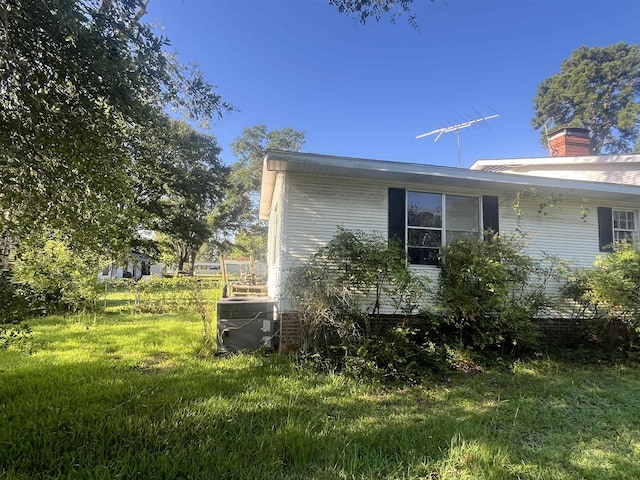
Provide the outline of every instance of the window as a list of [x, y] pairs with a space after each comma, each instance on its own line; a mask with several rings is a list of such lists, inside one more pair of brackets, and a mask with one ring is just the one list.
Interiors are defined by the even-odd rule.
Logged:
[[632, 243], [636, 242], [637, 236], [634, 211], [612, 210], [613, 224], [613, 239], [615, 243], [624, 242]]
[[441, 245], [464, 238], [479, 238], [480, 226], [480, 215], [479, 198], [475, 197], [415, 192], [407, 192], [407, 232], [406, 236], [408, 256], [411, 264], [426, 265], [438, 265], [438, 253]]
[[598, 218], [600, 251], [611, 251], [614, 243], [625, 242], [638, 243], [637, 220], [637, 212], [633, 210], [615, 210], [609, 207], [598, 207]]

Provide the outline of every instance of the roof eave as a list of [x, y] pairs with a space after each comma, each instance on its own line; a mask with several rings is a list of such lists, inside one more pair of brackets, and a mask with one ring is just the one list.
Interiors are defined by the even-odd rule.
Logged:
[[496, 166], [506, 166], [515, 167], [539, 165], [572, 165], [595, 164], [640, 163], [640, 153], [632, 153], [628, 154], [618, 154], [596, 155], [579, 156], [557, 157], [540, 157], [518, 158], [496, 159], [481, 159], [474, 162], [469, 168], [471, 170], [483, 170], [489, 167]]
[[263, 221], [269, 220], [270, 213], [274, 190], [275, 186], [276, 174], [275, 170], [269, 170], [267, 163], [267, 155], [264, 156], [263, 163], [260, 195], [259, 214], [259, 219]]
[[637, 201], [640, 197], [640, 187], [600, 182], [561, 179], [486, 171], [427, 165], [303, 153], [285, 152], [270, 150], [265, 156], [263, 170], [263, 194], [261, 198], [260, 217], [267, 216], [270, 210], [276, 171], [287, 171], [310, 174], [402, 182], [415, 184], [419, 183], [513, 193], [529, 188], [537, 188], [581, 198], [629, 200]]

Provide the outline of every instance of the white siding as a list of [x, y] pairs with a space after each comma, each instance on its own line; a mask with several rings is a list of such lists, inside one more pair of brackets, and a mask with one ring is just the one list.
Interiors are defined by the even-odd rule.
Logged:
[[500, 229], [502, 234], [508, 234], [515, 233], [518, 229], [525, 234], [530, 254], [537, 256], [544, 252], [561, 257], [569, 261], [574, 265], [584, 267], [591, 266], [599, 249], [597, 213], [597, 206], [588, 204], [589, 210], [583, 219], [581, 214], [582, 204], [581, 200], [567, 199], [561, 200], [557, 207], [546, 207], [541, 210], [540, 205], [544, 199], [533, 197], [521, 198], [520, 203], [521, 217], [518, 221], [516, 212], [513, 207], [515, 196], [502, 196], [500, 203]]
[[[519, 229], [525, 236], [529, 254], [535, 258], [542, 258], [545, 254], [554, 255], [566, 261], [571, 268], [590, 268], [600, 253], [597, 207], [602, 206], [616, 208], [637, 210], [638, 205], [577, 200], [567, 198], [561, 199], [557, 207], [545, 207], [540, 211], [541, 198], [526, 198], [520, 200], [521, 217], [518, 221], [513, 205], [514, 196], [502, 196], [500, 204], [500, 230], [503, 235], [514, 233]], [[551, 280], [547, 285], [548, 293], [558, 297], [564, 281]], [[583, 218], [582, 212], [587, 209]]]
[[339, 225], [349, 229], [360, 229], [366, 231], [377, 231], [386, 235], [387, 227], [387, 186], [373, 181], [313, 176], [298, 174], [288, 174], [287, 215], [286, 229], [287, 247], [286, 262], [304, 262], [320, 247], [327, 243], [335, 234]]
[[[287, 172], [283, 183], [284, 173], [278, 174], [271, 214], [269, 248], [275, 247], [275, 258], [269, 269], [269, 294], [279, 302], [286, 279], [286, 273], [292, 265], [302, 263], [333, 237], [338, 226], [366, 231], [377, 231], [386, 236], [388, 224], [388, 187], [398, 187], [416, 191], [443, 193], [457, 193], [465, 195], [496, 195], [497, 192], [444, 188], [435, 185], [390, 183], [364, 179], [328, 177]], [[529, 252], [532, 256], [542, 256], [542, 252], [560, 257], [576, 267], [588, 267], [592, 265], [599, 252], [597, 206], [637, 210], [637, 205], [588, 201], [580, 199], [561, 198], [557, 207], [547, 207], [539, 214], [542, 198], [522, 196], [520, 203], [521, 217], [519, 221], [513, 206], [515, 196], [501, 194], [499, 212], [501, 234], [506, 235], [520, 231], [526, 234]], [[415, 266], [414, 269], [432, 280], [431, 287], [437, 290], [438, 268]], [[583, 219], [582, 214], [584, 208], [588, 209]], [[551, 285], [553, 291], [560, 285]]]
[[[500, 203], [500, 224], [502, 233], [513, 233], [519, 228], [526, 236], [530, 252], [533, 256], [543, 252], [559, 256], [570, 261], [575, 267], [591, 267], [598, 253], [600, 255], [597, 210], [598, 206], [635, 210], [639, 205], [619, 203], [610, 203], [599, 201], [590, 201], [566, 198], [560, 198], [557, 207], [546, 207], [541, 210], [540, 205], [544, 200], [538, 197], [521, 198], [521, 204], [520, 208], [522, 215], [519, 222], [513, 206], [514, 196], [502, 196]], [[582, 211], [586, 211], [583, 218]]]
[[[338, 226], [372, 232], [379, 232], [386, 237], [388, 229], [388, 187], [397, 187], [439, 193], [458, 193], [473, 195], [481, 193], [462, 189], [443, 189], [435, 185], [386, 183], [378, 181], [328, 177], [301, 174], [287, 173], [286, 189], [285, 224], [285, 252], [282, 263], [281, 282], [286, 282], [286, 271], [290, 266], [304, 262], [335, 235]], [[434, 267], [416, 266], [415, 270], [431, 280], [431, 288], [436, 289], [439, 270]], [[287, 309], [283, 303], [282, 308]]]
[[282, 224], [283, 232], [280, 263], [276, 273], [278, 285], [268, 291], [278, 303], [281, 311], [286, 311], [287, 307], [282, 298], [282, 291], [286, 282], [286, 273], [290, 267], [304, 262], [335, 235], [338, 226], [372, 232], [376, 231], [386, 235], [387, 227], [387, 187], [374, 181], [358, 180], [289, 173], [282, 191], [284, 220]]

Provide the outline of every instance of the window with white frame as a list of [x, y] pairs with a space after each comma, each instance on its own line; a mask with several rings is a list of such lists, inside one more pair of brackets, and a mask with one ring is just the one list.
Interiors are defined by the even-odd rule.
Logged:
[[410, 263], [418, 265], [437, 265], [439, 249], [442, 245], [464, 238], [480, 238], [480, 202], [478, 197], [443, 194], [435, 193], [407, 192], [407, 250]]
[[632, 243], [636, 243], [637, 239], [637, 231], [634, 211], [618, 210], [612, 210], [613, 230], [613, 239], [615, 243], [625, 242]]

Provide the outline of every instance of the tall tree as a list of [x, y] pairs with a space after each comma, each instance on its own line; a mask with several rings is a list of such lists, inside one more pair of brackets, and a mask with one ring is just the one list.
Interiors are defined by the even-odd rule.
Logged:
[[170, 105], [197, 120], [205, 120], [230, 108], [194, 68], [179, 66], [176, 58], [165, 51], [167, 40], [154, 34], [149, 25], [140, 22], [149, 0], [5, 0], [0, 3], [0, 154], [0, 236], [22, 237], [41, 227], [63, 231], [72, 241], [101, 243], [104, 249], [131, 230], [135, 222], [127, 214], [134, 205], [133, 165], [147, 154], [143, 143], [157, 135], [156, 125], [163, 122], [165, 108]]
[[255, 194], [259, 192], [261, 184], [262, 168], [262, 162], [267, 150], [272, 149], [296, 152], [300, 150], [305, 142], [305, 133], [288, 127], [277, 130], [268, 130], [265, 125], [256, 125], [256, 126], [244, 129], [241, 136], [237, 137], [231, 145], [233, 155], [237, 158], [232, 168], [232, 176], [243, 184], [246, 191]]
[[268, 226], [263, 222], [257, 222], [238, 232], [234, 239], [234, 247], [231, 253], [231, 257], [252, 257], [256, 260], [265, 260], [267, 253], [267, 240]]
[[225, 200], [218, 205], [213, 214], [209, 216], [209, 224], [214, 234], [209, 240], [208, 251], [212, 254], [228, 253], [234, 249], [231, 240], [236, 234], [241, 243], [235, 247], [234, 253], [241, 253], [262, 259], [266, 254], [266, 228], [258, 219], [258, 198], [262, 176], [262, 161], [268, 149], [282, 150], [296, 152], [300, 150], [304, 144], [305, 133], [291, 128], [283, 128], [279, 130], [268, 130], [265, 125], [257, 125], [253, 127], [244, 129], [241, 136], [237, 137], [231, 145], [232, 151], [237, 160], [231, 167], [230, 185], [225, 194]]
[[166, 146], [158, 163], [164, 167], [156, 171], [149, 179], [149, 183], [157, 186], [147, 190], [156, 192], [154, 197], [145, 197], [145, 208], [151, 218], [150, 227], [164, 235], [172, 246], [177, 262], [178, 270], [183, 270], [185, 262], [189, 262], [189, 271], [192, 275], [197, 253], [203, 244], [212, 234], [207, 218], [211, 211], [222, 201], [227, 185], [229, 171], [219, 160], [220, 149], [214, 136], [201, 134], [184, 122], [172, 121], [169, 126], [169, 133]]
[[548, 78], [539, 84], [534, 103], [534, 115], [532, 122], [533, 128], [568, 126], [587, 128], [590, 133], [592, 151], [596, 154], [603, 153], [618, 153], [631, 151], [640, 131], [640, 50], [638, 46], [622, 42], [604, 48], [583, 46], [571, 53], [570, 57], [563, 62], [559, 73]]
[[237, 226], [236, 233], [240, 232], [240, 245], [237, 246], [236, 253], [243, 251], [257, 258], [263, 258], [266, 254], [266, 228], [258, 220], [258, 196], [261, 188], [262, 164], [265, 155], [268, 149], [273, 149], [287, 151], [299, 151], [305, 143], [305, 133], [288, 127], [277, 130], [268, 130], [265, 125], [257, 125], [253, 127], [244, 129], [242, 135], [236, 138], [231, 145], [233, 154], [238, 160], [232, 165], [230, 178], [231, 184], [233, 206], [228, 206], [228, 211], [234, 212]]

